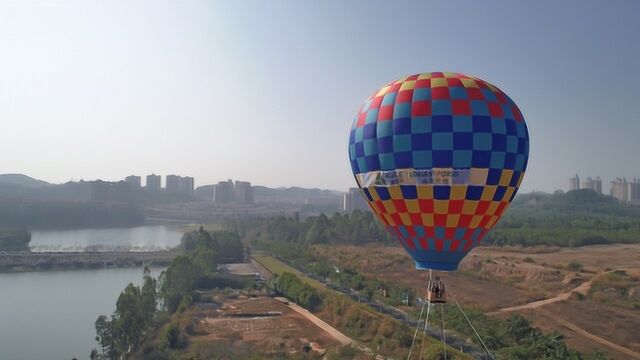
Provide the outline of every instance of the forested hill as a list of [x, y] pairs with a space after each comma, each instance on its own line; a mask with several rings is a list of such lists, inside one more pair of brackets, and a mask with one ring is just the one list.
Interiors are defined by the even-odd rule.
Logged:
[[530, 246], [537, 245], [575, 246], [614, 243], [635, 243], [640, 242], [640, 206], [619, 203], [614, 197], [597, 194], [593, 191], [584, 189], [562, 193], [547, 194], [541, 193], [519, 194], [494, 230], [488, 233], [484, 241], [485, 244]]
[[520, 215], [530, 213], [535, 213], [540, 215], [548, 213], [552, 214], [575, 215], [598, 215], [622, 217], [640, 217], [640, 206], [624, 204], [619, 202], [611, 196], [599, 194], [589, 189], [583, 189], [566, 192], [560, 192], [550, 194], [539, 192], [524, 194], [520, 194], [515, 198], [510, 207], [509, 214], [516, 214]]
[[11, 173], [9, 174], [0, 174], [0, 184], [8, 184], [31, 188], [46, 187], [53, 185], [48, 182], [36, 179], [23, 174], [15, 174]]

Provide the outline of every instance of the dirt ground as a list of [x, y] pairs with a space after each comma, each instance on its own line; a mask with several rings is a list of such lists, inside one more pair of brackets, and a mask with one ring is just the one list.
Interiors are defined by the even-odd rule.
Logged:
[[[586, 353], [597, 351], [605, 352], [610, 357], [614, 359], [627, 359], [640, 358], [640, 334], [637, 329], [640, 324], [640, 314], [616, 307], [595, 302], [575, 301], [570, 301], [555, 303], [542, 308], [521, 311], [520, 313], [533, 321], [540, 328], [545, 331], [559, 330], [565, 337], [565, 342], [572, 347]], [[596, 338], [588, 337], [593, 334]], [[618, 346], [625, 348], [618, 350]], [[604, 344], [598, 341], [604, 340]], [[612, 343], [607, 346], [606, 342]], [[584, 335], [583, 331], [589, 333]]]
[[[501, 309], [529, 304], [541, 300], [561, 296], [560, 301], [547, 303], [528, 309], [513, 310], [534, 321], [535, 325], [547, 331], [557, 330], [566, 337], [568, 345], [582, 352], [602, 351], [615, 359], [631, 359], [640, 353], [640, 314], [638, 310], [605, 304], [587, 299], [579, 301], [568, 295], [575, 289], [584, 294], [588, 291], [590, 282], [615, 269], [623, 269], [632, 274], [640, 274], [640, 244], [601, 245], [575, 248], [510, 248], [482, 247], [474, 249], [462, 262], [458, 272], [437, 273], [447, 284], [451, 295], [463, 305], [478, 307], [488, 312], [497, 313]], [[423, 292], [429, 272], [416, 270], [410, 257], [399, 247], [387, 247], [373, 244], [365, 246], [317, 246], [316, 251], [343, 267], [355, 267], [365, 275], [409, 286], [419, 293]], [[581, 264], [579, 269], [568, 267], [571, 262]], [[628, 352], [619, 352], [618, 345]]]
[[269, 297], [240, 297], [236, 299], [226, 299], [218, 309], [207, 304], [200, 305], [196, 304], [189, 312], [189, 316], [195, 324], [195, 333], [189, 340], [200, 353], [205, 343], [214, 346], [224, 343], [227, 348], [218, 351], [236, 354], [251, 353], [253, 348], [266, 355], [276, 355], [281, 352], [290, 354], [302, 352], [304, 344], [310, 344], [315, 351], [322, 355], [328, 349], [341, 345], [330, 335], [321, 329], [306, 318], [279, 301]]
[[[398, 247], [386, 247], [378, 245], [371, 245], [366, 247], [346, 246], [316, 247], [319, 254], [326, 255], [342, 267], [354, 267], [366, 276], [389, 281], [409, 287], [415, 290], [417, 294], [422, 294], [425, 290], [429, 275], [428, 271], [416, 270], [413, 262], [403, 249]], [[461, 272], [434, 272], [432, 276], [440, 276], [447, 284], [449, 291], [448, 295], [452, 296], [462, 304], [481, 308], [486, 311], [490, 311], [505, 307], [513, 306], [539, 298], [542, 294], [537, 294], [498, 282], [481, 274], [470, 276]]]

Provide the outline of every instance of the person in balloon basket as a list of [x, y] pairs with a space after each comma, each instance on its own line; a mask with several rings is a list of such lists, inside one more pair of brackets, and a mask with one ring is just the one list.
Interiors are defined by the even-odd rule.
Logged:
[[436, 277], [435, 280], [431, 281], [428, 289], [427, 298], [429, 302], [434, 303], [446, 303], [446, 290], [444, 282], [438, 277]]

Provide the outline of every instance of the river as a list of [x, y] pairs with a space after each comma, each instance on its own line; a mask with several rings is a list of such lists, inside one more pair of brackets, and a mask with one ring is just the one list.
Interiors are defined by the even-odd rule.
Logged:
[[[91, 349], [96, 347], [94, 323], [100, 314], [110, 315], [115, 309], [115, 303], [120, 292], [131, 282], [139, 285], [142, 281], [142, 268], [122, 268], [118, 269], [106, 269], [12, 273], [0, 273], [0, 359], [15, 360], [66, 359], [88, 359]], [[145, 226], [132, 228], [50, 231], [32, 231], [32, 245], [33, 251], [81, 251], [89, 246], [103, 249], [128, 249], [140, 251], [163, 249], [179, 244], [181, 233], [163, 226]], [[152, 276], [157, 277], [162, 268], [152, 268]]]

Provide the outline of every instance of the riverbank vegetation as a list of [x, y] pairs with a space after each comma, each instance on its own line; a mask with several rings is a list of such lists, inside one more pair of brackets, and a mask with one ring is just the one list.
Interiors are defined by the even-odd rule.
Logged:
[[198, 290], [218, 288], [245, 288], [253, 283], [253, 279], [243, 279], [221, 274], [217, 270], [217, 265], [231, 258], [241, 258], [243, 247], [238, 235], [226, 232], [208, 232], [202, 229], [184, 235], [181, 246], [186, 253], [175, 258], [156, 280], [149, 276], [148, 270], [144, 271], [142, 287], [129, 284], [118, 298], [115, 312], [109, 317], [102, 315], [95, 321], [96, 339], [100, 345], [100, 350], [93, 350], [90, 358], [104, 360], [109, 359], [134, 358], [133, 354], [142, 351], [139, 347], [150, 337], [157, 340], [146, 352], [151, 352], [149, 359], [162, 359], [164, 350], [183, 347], [184, 339], [180, 332], [180, 327], [169, 321], [172, 314], [182, 311], [192, 303], [198, 301], [200, 294]]

